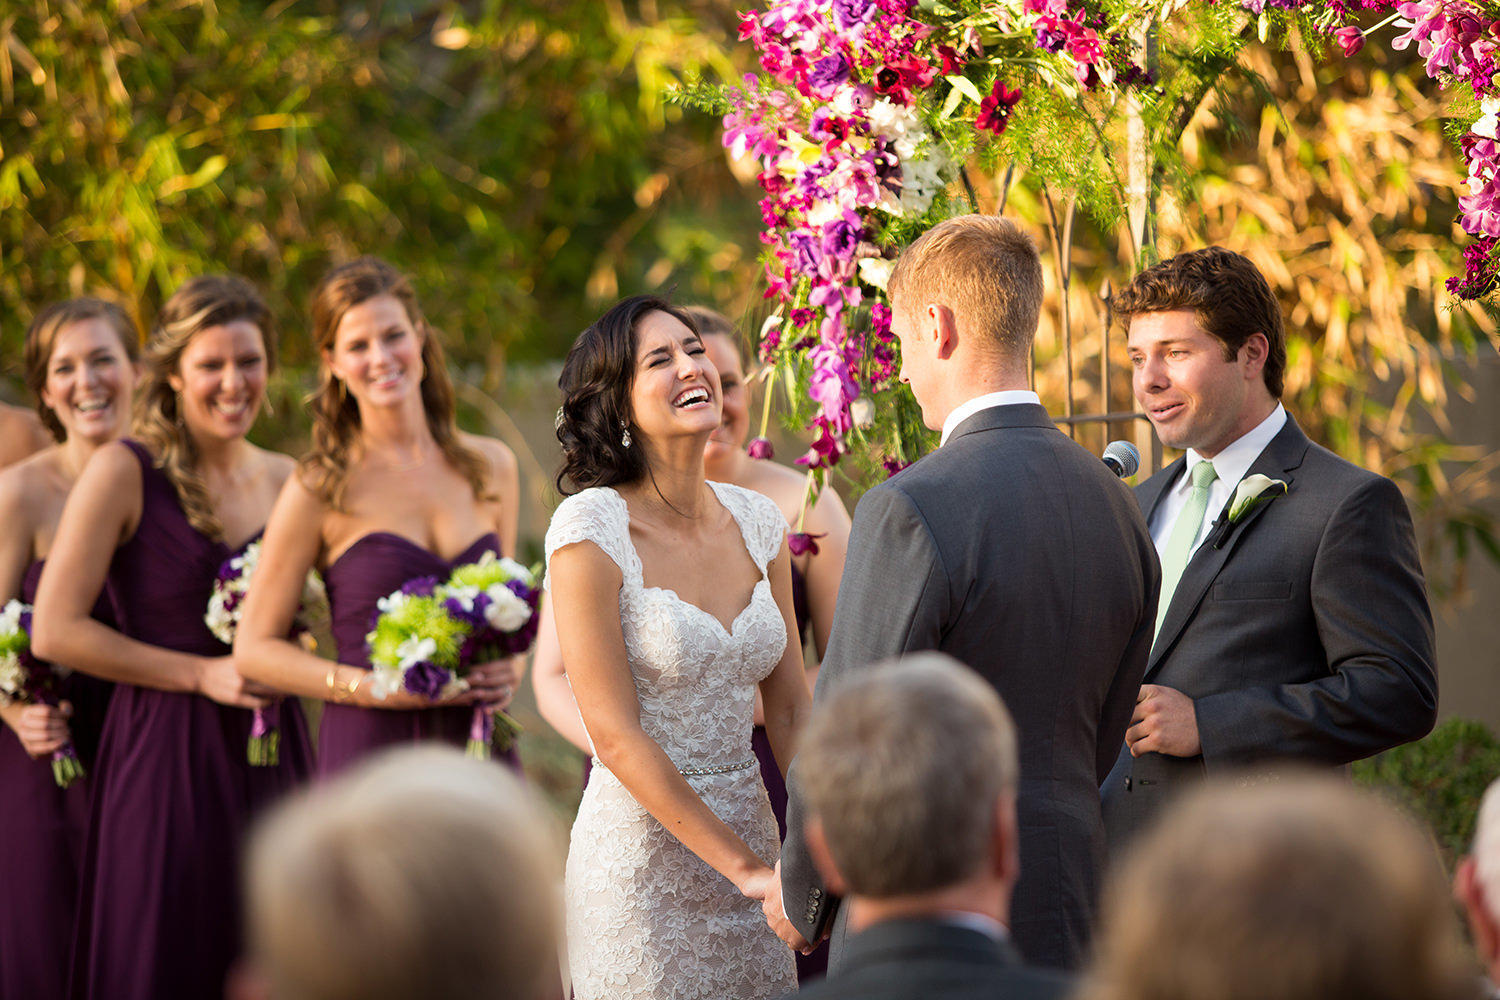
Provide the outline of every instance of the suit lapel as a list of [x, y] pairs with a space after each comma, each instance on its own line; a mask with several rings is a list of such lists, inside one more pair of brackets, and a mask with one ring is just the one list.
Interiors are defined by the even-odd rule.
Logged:
[[[1172, 598], [1172, 602], [1154, 643], [1147, 670], [1147, 681], [1171, 648], [1237, 547], [1270, 504], [1262, 503], [1250, 511], [1236, 524], [1226, 524], [1228, 507], [1233, 501], [1234, 490], [1231, 490], [1230, 499], [1215, 520], [1208, 534], [1189, 560]], [[1258, 473], [1287, 482], [1289, 494], [1294, 490], [1294, 472], [1300, 466], [1310, 443], [1288, 413], [1287, 422], [1247, 470], [1246, 476]]]

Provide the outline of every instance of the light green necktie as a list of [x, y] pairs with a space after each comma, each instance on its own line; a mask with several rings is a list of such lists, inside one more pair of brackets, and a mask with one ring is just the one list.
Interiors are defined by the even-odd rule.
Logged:
[[1155, 631], [1159, 633], [1176, 588], [1197, 540], [1207, 508], [1210, 486], [1219, 477], [1210, 461], [1203, 461], [1195, 466], [1191, 474], [1192, 488], [1185, 505], [1179, 513], [1168, 540], [1162, 559], [1162, 579]]

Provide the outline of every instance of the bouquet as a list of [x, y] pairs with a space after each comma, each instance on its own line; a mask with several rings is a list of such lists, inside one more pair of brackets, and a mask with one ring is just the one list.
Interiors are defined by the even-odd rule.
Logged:
[[[242, 605], [261, 552], [261, 540], [257, 539], [222, 565], [215, 579], [204, 620], [213, 635], [226, 645], [232, 645], [242, 611]], [[311, 570], [305, 579], [303, 593], [294, 628], [299, 642], [309, 649], [316, 647], [308, 623], [326, 619], [328, 610], [326, 590], [320, 576]], [[247, 759], [252, 766], [276, 766], [279, 762], [279, 730], [275, 721], [264, 709], [258, 708], [254, 710], [251, 734], [247, 745]]]
[[[375, 625], [366, 637], [372, 669], [372, 696], [382, 700], [391, 693], [404, 690], [435, 700], [456, 696], [469, 688], [465, 676], [472, 665], [524, 652], [533, 644], [537, 629], [538, 586], [535, 572], [512, 560], [486, 553], [478, 562], [457, 566], [446, 581], [424, 576], [407, 582], [401, 589], [378, 601]], [[475, 709], [467, 749], [468, 755], [488, 759], [498, 720], [500, 749], [507, 749], [520, 728], [510, 716], [479, 704]]]
[[[0, 611], [0, 705], [17, 702], [53, 705], [57, 703], [56, 682], [68, 674], [67, 668], [41, 662], [30, 652], [30, 638], [32, 607], [17, 600], [9, 600]], [[70, 739], [52, 754], [52, 768], [56, 784], [64, 789], [87, 774]]]

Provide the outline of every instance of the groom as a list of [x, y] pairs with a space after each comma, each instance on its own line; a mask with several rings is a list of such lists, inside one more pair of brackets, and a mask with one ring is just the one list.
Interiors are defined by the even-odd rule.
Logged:
[[[928, 427], [943, 432], [940, 449], [866, 494], [857, 507], [832, 633], [817, 685], [818, 697], [867, 664], [912, 650], [939, 650], [967, 664], [993, 685], [1013, 713], [1019, 732], [1021, 778], [1018, 799], [1021, 869], [1009, 929], [1026, 960], [1037, 965], [1076, 966], [1086, 945], [1105, 845], [1098, 791], [1126, 729], [1149, 649], [1160, 573], [1151, 539], [1130, 491], [1101, 462], [1058, 430], [1027, 385], [1028, 357], [1044, 293], [1040, 262], [1032, 240], [1003, 218], [971, 214], [936, 225], [903, 253], [890, 280], [893, 330], [901, 343], [901, 379], [910, 384]], [[773, 890], [765, 905], [772, 927], [792, 945], [821, 938], [837, 902], [821, 886], [804, 844], [804, 811], [794, 787], [783, 859], [784, 906]], [[943, 739], [947, 734], [907, 732], [892, 718], [890, 740]]]

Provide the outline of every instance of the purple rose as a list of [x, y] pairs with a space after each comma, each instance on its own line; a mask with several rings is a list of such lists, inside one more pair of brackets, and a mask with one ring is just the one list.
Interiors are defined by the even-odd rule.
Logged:
[[859, 25], [868, 23], [878, 14], [878, 8], [874, 0], [834, 0], [832, 7], [836, 22], [841, 31], [847, 31]]
[[850, 67], [843, 57], [835, 53], [819, 59], [811, 68], [808, 79], [812, 86], [821, 90], [831, 90], [846, 81], [850, 74]]
[[846, 262], [850, 261], [859, 245], [862, 234], [861, 228], [845, 219], [838, 219], [826, 226], [822, 239], [822, 250], [824, 257], [831, 257]]
[[409, 692], [426, 697], [430, 700], [437, 700], [440, 696], [443, 688], [450, 679], [449, 672], [440, 668], [428, 661], [422, 661], [404, 670], [404, 686]]
[[800, 556], [806, 553], [817, 555], [820, 551], [815, 539], [825, 537], [827, 533], [813, 534], [802, 532], [788, 533], [787, 540], [789, 552], [794, 556]]
[[764, 437], [756, 437], [748, 444], [747, 453], [751, 459], [760, 460], [771, 460], [774, 456], [774, 449], [771, 441]]

